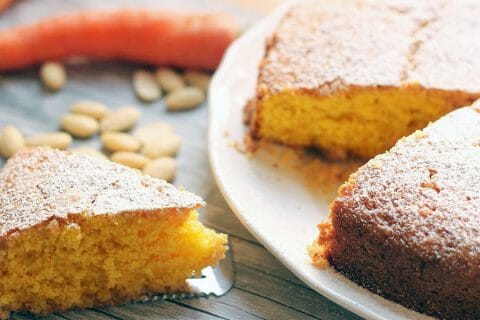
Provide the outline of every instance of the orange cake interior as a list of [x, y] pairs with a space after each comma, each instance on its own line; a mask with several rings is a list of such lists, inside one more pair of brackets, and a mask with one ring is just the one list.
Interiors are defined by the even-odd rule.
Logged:
[[45, 149], [23, 150], [9, 161], [1, 176], [0, 193], [0, 231], [4, 232], [0, 240], [0, 308], [4, 313], [12, 311], [25, 311], [40, 315], [72, 308], [79, 308], [127, 302], [151, 294], [187, 290], [186, 279], [198, 273], [207, 266], [216, 265], [226, 251], [227, 236], [204, 227], [198, 219], [197, 207], [203, 205], [201, 199], [185, 191], [180, 191], [162, 181], [144, 176], [126, 167], [86, 156]]
[[470, 104], [480, 96], [480, 62], [476, 58], [480, 53], [480, 46], [471, 36], [480, 32], [480, 26], [477, 22], [478, 5], [470, 1], [401, 2], [344, 0], [340, 1], [304, 1], [293, 7], [283, 18], [267, 43], [265, 55], [260, 65], [255, 100], [245, 109], [251, 137], [296, 146], [320, 148], [328, 158], [344, 158], [350, 155], [367, 159], [390, 148], [401, 137], [423, 127], [454, 109]]

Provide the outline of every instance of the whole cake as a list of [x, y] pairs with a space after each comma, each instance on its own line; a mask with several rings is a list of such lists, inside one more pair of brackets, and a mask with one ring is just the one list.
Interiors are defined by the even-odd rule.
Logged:
[[252, 137], [296, 146], [315, 147], [323, 150], [327, 157], [343, 158], [349, 155], [364, 158], [369, 158], [388, 149], [401, 137], [421, 128], [456, 108], [471, 104], [480, 94], [480, 43], [477, 36], [480, 32], [480, 2], [473, 0], [447, 1], [371, 1], [343, 0], [339, 1], [319, 0], [302, 2], [291, 9], [280, 22], [267, 44], [265, 56], [260, 66], [255, 100], [246, 107], [246, 118]]
[[339, 190], [339, 196], [330, 206], [330, 221], [319, 225], [320, 235], [310, 252], [316, 264], [323, 265], [326, 259], [336, 269], [352, 280], [373, 291], [413, 309], [444, 319], [479, 319], [480, 313], [480, 101], [471, 107], [466, 107], [452, 112], [426, 128], [402, 139], [389, 151], [374, 158], [352, 175]]
[[195, 209], [205, 205], [200, 198], [186, 191], [180, 191], [164, 181], [146, 176], [135, 170], [107, 161], [83, 155], [49, 149], [36, 148], [23, 150], [9, 160], [0, 176], [0, 313], [6, 316], [13, 311], [24, 311], [39, 315], [62, 310], [128, 302], [152, 293], [169, 292], [186, 289], [186, 279], [210, 265], [215, 265], [225, 255], [227, 237], [206, 228], [198, 221]]

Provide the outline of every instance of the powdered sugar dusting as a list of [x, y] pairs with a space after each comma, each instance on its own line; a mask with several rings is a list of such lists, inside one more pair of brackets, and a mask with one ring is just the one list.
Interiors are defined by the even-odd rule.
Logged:
[[285, 90], [308, 90], [323, 95], [352, 87], [400, 86], [406, 84], [418, 84], [426, 88], [446, 90], [460, 90], [474, 93], [479, 91], [480, 79], [480, 64], [475, 57], [480, 56], [480, 45], [474, 39], [474, 35], [480, 33], [480, 25], [477, 18], [480, 12], [480, 7], [477, 0], [447, 1], [367, 1], [344, 0], [340, 1], [305, 1], [292, 8], [281, 21], [267, 47], [266, 57], [261, 64], [258, 85], [258, 96]]
[[14, 157], [9, 160], [0, 176], [0, 236], [16, 230], [28, 228], [49, 219], [53, 216], [60, 218], [65, 218], [70, 214], [85, 214], [89, 215], [106, 214], [115, 214], [132, 211], [156, 211], [164, 209], [173, 209], [196, 208], [205, 204], [197, 195], [185, 191], [181, 191], [164, 181], [146, 176], [137, 171], [118, 164], [85, 155], [42, 148], [34, 148], [21, 151]]
[[[445, 270], [461, 267], [464, 271], [473, 274], [478, 274], [480, 262], [480, 185], [479, 181], [480, 165], [480, 113], [475, 111], [475, 105], [454, 111], [423, 130], [423, 134], [414, 134], [401, 140], [388, 152], [378, 156], [369, 162], [355, 174], [352, 189], [342, 189], [347, 193], [338, 199], [350, 208], [359, 223], [376, 234], [383, 234], [392, 245], [403, 247], [417, 254], [426, 261], [435, 261], [444, 265]], [[476, 103], [478, 109], [480, 103]]]

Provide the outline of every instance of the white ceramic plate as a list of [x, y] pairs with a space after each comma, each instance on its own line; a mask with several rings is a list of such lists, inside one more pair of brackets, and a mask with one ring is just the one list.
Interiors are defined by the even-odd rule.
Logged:
[[210, 91], [210, 119], [209, 146], [210, 158], [215, 177], [220, 189], [233, 211], [250, 232], [296, 275], [315, 290], [332, 301], [367, 319], [431, 319], [382, 298], [356, 285], [331, 269], [319, 270], [310, 264], [307, 249], [317, 235], [316, 225], [327, 218], [328, 204], [332, 199], [331, 195], [313, 194], [301, 179], [297, 179], [289, 172], [275, 167], [283, 151], [272, 154], [261, 152], [251, 160], [233, 146], [233, 142], [242, 141], [246, 131], [242, 121], [242, 110], [247, 100], [254, 96], [258, 64], [264, 53], [265, 40], [271, 33], [280, 18], [292, 3], [290, 2], [283, 5], [237, 40], [229, 49], [211, 84]]

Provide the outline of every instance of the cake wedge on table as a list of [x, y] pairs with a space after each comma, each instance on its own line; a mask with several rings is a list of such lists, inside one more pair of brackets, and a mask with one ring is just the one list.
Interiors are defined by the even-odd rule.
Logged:
[[164, 181], [143, 175], [138, 171], [107, 161], [83, 155], [43, 148], [23, 149], [8, 161], [0, 176], [0, 312], [7, 318], [9, 312], [20, 311], [41, 315], [63, 310], [129, 302], [151, 294], [187, 290], [186, 279], [208, 266], [217, 264], [227, 249], [227, 237], [203, 226], [198, 220], [196, 209], [204, 206], [204, 202], [192, 193], [177, 189]]
[[310, 251], [315, 263], [323, 266], [326, 261], [345, 276], [376, 293], [414, 309], [442, 319], [479, 319], [480, 313], [480, 101], [473, 105], [452, 112], [424, 129], [402, 139], [389, 151], [374, 158], [354, 173], [344, 185], [340, 187], [338, 197], [330, 206], [330, 221], [319, 225], [320, 236]]
[[353, 156], [368, 159], [392, 147], [396, 141], [459, 107], [471, 104], [480, 94], [480, 43], [477, 36], [480, 32], [480, 2], [475, 0], [403, 1], [311, 0], [297, 3], [286, 13], [267, 42], [265, 55], [260, 64], [255, 98], [245, 109], [246, 121], [253, 139], [272, 141], [294, 146], [319, 148], [329, 158], [343, 158]]

